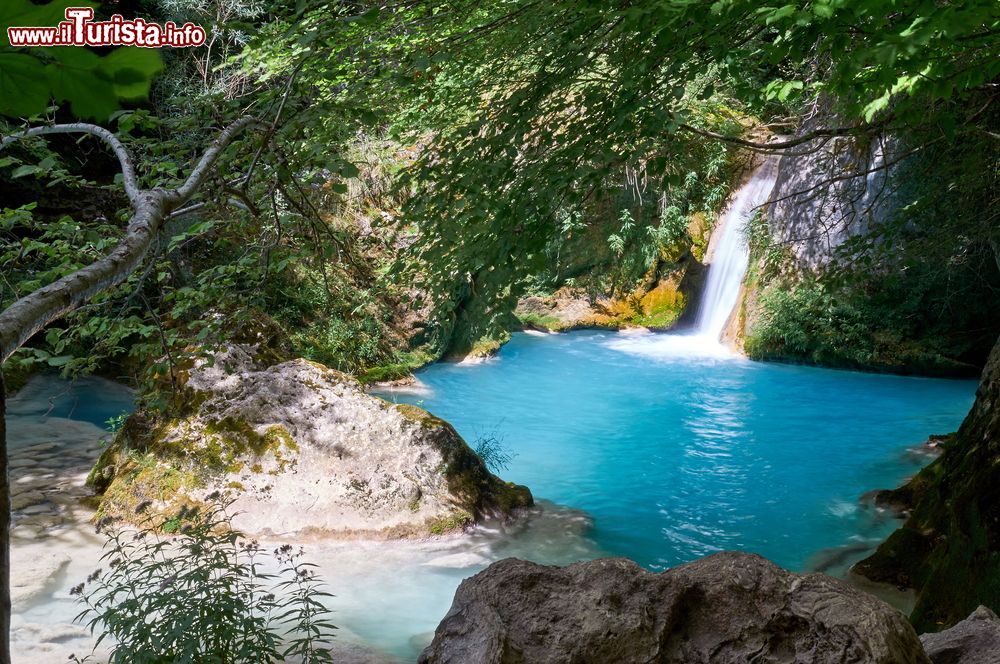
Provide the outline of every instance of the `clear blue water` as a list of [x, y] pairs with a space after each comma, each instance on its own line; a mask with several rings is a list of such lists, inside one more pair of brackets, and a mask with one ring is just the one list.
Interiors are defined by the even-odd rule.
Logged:
[[587, 512], [594, 520], [590, 537], [608, 554], [627, 556], [652, 569], [661, 569], [721, 550], [757, 552], [792, 570], [806, 569], [817, 551], [882, 537], [896, 524], [874, 520], [872, 513], [859, 508], [859, 496], [870, 489], [895, 486], [918, 469], [922, 459], [906, 452], [932, 435], [955, 430], [974, 399], [975, 382], [879, 375], [757, 362], [725, 356], [694, 356], [661, 335], [630, 336], [607, 332], [584, 331], [558, 335], [516, 334], [495, 359], [481, 364], [435, 364], [417, 374], [429, 393], [382, 395], [421, 406], [450, 421], [472, 446], [479, 437], [495, 433], [515, 456], [502, 477], [529, 486], [537, 497]]
[[9, 401], [8, 412], [11, 416], [30, 418], [52, 417], [86, 421], [102, 428], [106, 427], [109, 419], [132, 412], [134, 405], [134, 394], [131, 389], [119, 383], [95, 376], [84, 377], [71, 381], [62, 380], [56, 373], [43, 373], [36, 376]]

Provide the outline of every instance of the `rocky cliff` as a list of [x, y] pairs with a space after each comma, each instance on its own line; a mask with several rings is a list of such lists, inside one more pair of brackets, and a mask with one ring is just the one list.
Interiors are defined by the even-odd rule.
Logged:
[[[986, 359], [1000, 325], [1000, 270], [995, 259], [996, 233], [989, 211], [997, 207], [996, 167], [1000, 145], [970, 134], [947, 141], [931, 131], [913, 129], [816, 140], [798, 146], [781, 158], [771, 204], [748, 228], [752, 256], [739, 320], [747, 354], [751, 357], [875, 371], [955, 376], [976, 376]], [[843, 124], [821, 106], [810, 113], [800, 132]]]
[[909, 509], [910, 515], [902, 526], [868, 558], [857, 564], [853, 571], [870, 579], [917, 591], [917, 602], [910, 619], [919, 630], [935, 631], [961, 620], [980, 604], [1000, 609], [1000, 346], [999, 342], [994, 348], [983, 374], [974, 406], [956, 434], [945, 444], [943, 454], [903, 487], [893, 492], [891, 498]]
[[[791, 151], [780, 159], [772, 200], [766, 214], [772, 239], [789, 250], [800, 269], [817, 270], [826, 267], [845, 243], [853, 237], [867, 233], [872, 227], [893, 214], [899, 199], [893, 198], [897, 187], [893, 182], [895, 171], [891, 166], [906, 149], [895, 137], [887, 135], [815, 139]], [[814, 113], [801, 129], [802, 133], [841, 123], [839, 119], [821, 111]]]
[[185, 505], [197, 504], [213, 491], [227, 492], [234, 500], [234, 527], [248, 533], [383, 537], [411, 537], [452, 531], [490, 515], [504, 516], [533, 502], [529, 490], [496, 478], [449, 424], [414, 406], [391, 404], [365, 393], [353, 378], [303, 359], [270, 366], [259, 364], [248, 347], [235, 346], [192, 368], [182, 382], [180, 403], [166, 414], [140, 410], [129, 418], [91, 472], [89, 481], [101, 494], [99, 515], [133, 519], [137, 505], [146, 502], [167, 518]]

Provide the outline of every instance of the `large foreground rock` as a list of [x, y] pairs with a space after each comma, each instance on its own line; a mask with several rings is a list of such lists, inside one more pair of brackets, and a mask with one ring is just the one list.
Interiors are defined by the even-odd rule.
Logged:
[[529, 490], [496, 478], [449, 424], [414, 406], [391, 404], [365, 393], [350, 376], [301, 359], [270, 366], [259, 365], [246, 347], [235, 347], [217, 355], [213, 364], [202, 363], [192, 369], [184, 382], [182, 402], [165, 415], [139, 411], [130, 418], [92, 472], [90, 481], [102, 494], [100, 514], [134, 519], [138, 505], [150, 501], [153, 514], [169, 516], [182, 506], [203, 502], [215, 490], [233, 496], [234, 527], [251, 534], [386, 537], [411, 537], [448, 532], [489, 515], [508, 515], [516, 508], [532, 504]]
[[512, 559], [501, 560], [460, 585], [450, 611], [437, 629], [433, 642], [420, 656], [421, 664], [554, 664], [709, 663], [713, 664], [778, 663], [827, 664], [929, 664], [916, 633], [901, 614], [879, 600], [830, 577], [818, 574], [800, 575], [788, 572], [760, 557], [741, 553], [720, 553], [659, 574], [649, 573], [627, 559], [602, 559], [558, 568]]
[[988, 608], [980, 606], [973, 614], [950, 629], [941, 632], [921, 635], [920, 639], [933, 664], [997, 664], [1000, 660], [1000, 619]]

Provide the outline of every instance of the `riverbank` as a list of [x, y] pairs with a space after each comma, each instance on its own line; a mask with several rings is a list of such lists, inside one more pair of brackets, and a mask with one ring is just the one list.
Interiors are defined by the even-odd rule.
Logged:
[[[96, 424], [131, 406], [130, 390], [107, 380], [87, 377], [72, 385], [49, 374], [37, 375], [9, 404], [9, 433], [11, 444], [11, 476], [14, 493], [12, 544], [13, 608], [12, 635], [15, 664], [66, 661], [72, 653], [81, 657], [90, 653], [96, 640], [85, 627], [72, 622], [81, 607], [68, 591], [102, 565], [103, 538], [94, 532], [92, 494], [84, 482], [102, 449], [107, 432]], [[465, 534], [402, 541], [334, 540], [317, 537], [261, 540], [267, 549], [287, 542], [305, 548], [307, 559], [318, 566], [319, 574], [335, 597], [330, 603], [338, 629], [334, 649], [335, 660], [344, 664], [386, 664], [412, 661], [429, 640], [438, 620], [445, 614], [460, 580], [509, 555], [531, 557], [556, 565], [603, 555], [585, 536], [592, 524], [584, 514], [546, 503], [512, 524], [490, 522]], [[99, 662], [106, 649], [97, 652]]]

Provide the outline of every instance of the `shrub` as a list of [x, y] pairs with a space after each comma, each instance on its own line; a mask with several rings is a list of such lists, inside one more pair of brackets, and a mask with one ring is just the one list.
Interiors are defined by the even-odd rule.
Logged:
[[[150, 516], [138, 530], [98, 524], [108, 534], [102, 563], [108, 565], [71, 590], [86, 607], [77, 617], [99, 636], [97, 645], [106, 640], [113, 642], [109, 664], [149, 664], [165, 662], [193, 664], [260, 664], [290, 660], [310, 664], [333, 661], [328, 646], [336, 628], [329, 620], [329, 611], [321, 601], [331, 595], [324, 591], [311, 563], [302, 562], [302, 551], [285, 545], [269, 552], [230, 527], [229, 504], [213, 495], [208, 506], [187, 508], [168, 520]], [[150, 503], [143, 503], [136, 512], [143, 513]], [[175, 535], [163, 534], [168, 525]]]
[[475, 443], [474, 450], [491, 472], [496, 473], [506, 470], [510, 463], [517, 455], [508, 450], [503, 442], [502, 435], [495, 431], [479, 437]]

